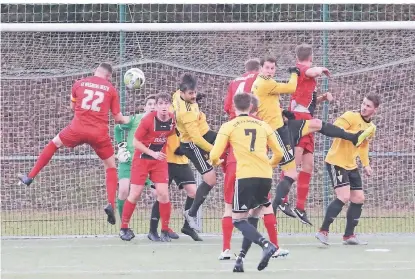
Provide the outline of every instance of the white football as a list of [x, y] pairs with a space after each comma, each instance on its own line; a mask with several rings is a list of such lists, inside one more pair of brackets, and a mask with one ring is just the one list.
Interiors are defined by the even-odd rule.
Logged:
[[126, 72], [124, 76], [124, 80], [125, 86], [129, 89], [133, 90], [135, 89], [139, 89], [144, 85], [145, 81], [145, 76], [143, 72], [143, 71], [138, 68], [131, 68]]

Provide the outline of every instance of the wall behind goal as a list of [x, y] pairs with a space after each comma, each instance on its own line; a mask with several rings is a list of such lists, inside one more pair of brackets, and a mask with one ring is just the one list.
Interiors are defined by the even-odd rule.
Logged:
[[[374, 93], [382, 95], [383, 104], [375, 120], [378, 127], [377, 136], [371, 148], [373, 166], [375, 173], [371, 179], [364, 178], [367, 202], [360, 228], [362, 232], [410, 232], [415, 230], [414, 129], [415, 124], [412, 112], [415, 106], [414, 88], [415, 36], [411, 31], [354, 31], [308, 32], [304, 31], [276, 32], [229, 32], [225, 33], [205, 32], [126, 32], [123, 50], [119, 48], [120, 33], [97, 32], [93, 33], [1, 33], [2, 58], [1, 135], [1, 178], [2, 235], [68, 235], [112, 234], [117, 231], [105, 223], [102, 207], [105, 203], [104, 173], [101, 164], [88, 147], [61, 150], [30, 187], [16, 187], [16, 173], [28, 171], [44, 145], [71, 120], [72, 115], [68, 108], [70, 88], [75, 80], [90, 73], [99, 61], [110, 61], [119, 68], [113, 80], [120, 87], [120, 70], [135, 66], [144, 70], [148, 82], [141, 91], [126, 92], [125, 111], [131, 113], [142, 109], [142, 103], [146, 95], [158, 92], [173, 92], [176, 88], [179, 75], [186, 71], [197, 75], [200, 81], [198, 91], [208, 94], [202, 107], [213, 129], [217, 130], [226, 119], [222, 111], [224, 94], [230, 80], [243, 72], [243, 60], [273, 52], [278, 58], [278, 78], [283, 80], [287, 77], [286, 68], [295, 62], [294, 49], [297, 44], [305, 42], [313, 44], [315, 51], [315, 62], [320, 65], [325, 61], [334, 75], [329, 82], [329, 90], [335, 95], [335, 102], [331, 104], [327, 117], [331, 121], [347, 110], [359, 109], [360, 102], [366, 94]], [[113, 14], [117, 14], [117, 5], [10, 6], [2, 5], [2, 22], [90, 22], [118, 20]], [[224, 14], [218, 21], [250, 21], [271, 19], [262, 16], [263, 5], [231, 6], [192, 5], [188, 7], [168, 7], [152, 5], [152, 16], [157, 16], [157, 20], [205, 22], [201, 15], [207, 14], [206, 21]], [[405, 20], [414, 13], [410, 6], [389, 6], [375, 5], [376, 9], [362, 5], [342, 6], [330, 6], [330, 14], [333, 20]], [[332, 192], [325, 180], [323, 137], [317, 136], [315, 167], [308, 208], [314, 223], [318, 224], [322, 219], [324, 195], [332, 199]], [[322, 5], [273, 5], [272, 20], [290, 21], [319, 21], [322, 16]], [[220, 232], [220, 219], [223, 207], [222, 176], [218, 169], [219, 184], [210, 195], [203, 212], [203, 227], [205, 232]], [[149, 209], [153, 200], [147, 190], [134, 217], [133, 226], [137, 232], [147, 232]], [[313, 232], [316, 228], [306, 228], [297, 221], [279, 215], [279, 231], [284, 232]], [[173, 186], [171, 192], [175, 210], [172, 227], [180, 229], [184, 195]], [[146, 22], [144, 5], [127, 6], [128, 19]], [[341, 231], [341, 222], [337, 222], [334, 230]], [[328, 53], [324, 54], [323, 45], [327, 41]], [[321, 106], [316, 116], [324, 117]], [[287, 98], [283, 98], [283, 105], [287, 105]], [[235, 20], [238, 9], [241, 16]]]

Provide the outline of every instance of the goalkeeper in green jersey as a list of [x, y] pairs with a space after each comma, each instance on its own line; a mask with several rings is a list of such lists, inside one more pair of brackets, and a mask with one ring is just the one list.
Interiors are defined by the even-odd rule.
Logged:
[[[116, 156], [119, 162], [118, 167], [119, 188], [118, 190], [117, 207], [121, 218], [122, 212], [125, 200], [128, 197], [130, 184], [131, 171], [131, 167], [132, 157], [134, 153], [134, 148], [133, 144], [134, 134], [139, 125], [141, 120], [145, 114], [151, 112], [155, 110], [155, 95], [151, 95], [145, 99], [145, 104], [144, 113], [134, 115], [130, 117], [130, 121], [126, 124], [120, 124], [115, 126], [114, 132], [114, 136], [116, 141], [118, 145], [118, 151]], [[145, 185], [147, 186], [154, 185], [148, 178]], [[126, 142], [124, 136], [124, 135], [124, 131], [127, 132]], [[152, 190], [154, 197], [155, 195], [154, 189]]]

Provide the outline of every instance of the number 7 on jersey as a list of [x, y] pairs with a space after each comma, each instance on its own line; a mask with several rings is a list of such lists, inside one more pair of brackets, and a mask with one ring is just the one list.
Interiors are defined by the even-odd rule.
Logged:
[[251, 152], [255, 151], [255, 144], [257, 132], [256, 129], [245, 129], [245, 135], [247, 136], [251, 135], [250, 150]]

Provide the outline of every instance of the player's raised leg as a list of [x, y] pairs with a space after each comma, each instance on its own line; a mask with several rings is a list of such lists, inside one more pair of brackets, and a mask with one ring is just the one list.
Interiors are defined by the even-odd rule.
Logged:
[[21, 183], [27, 186], [29, 186], [33, 181], [33, 180], [38, 174], [49, 162], [55, 153], [59, 148], [63, 146], [63, 144], [58, 134], [51, 141], [47, 144], [38, 157], [38, 158], [35, 164], [31, 170], [27, 175], [23, 174], [18, 174], [18, 177]]

